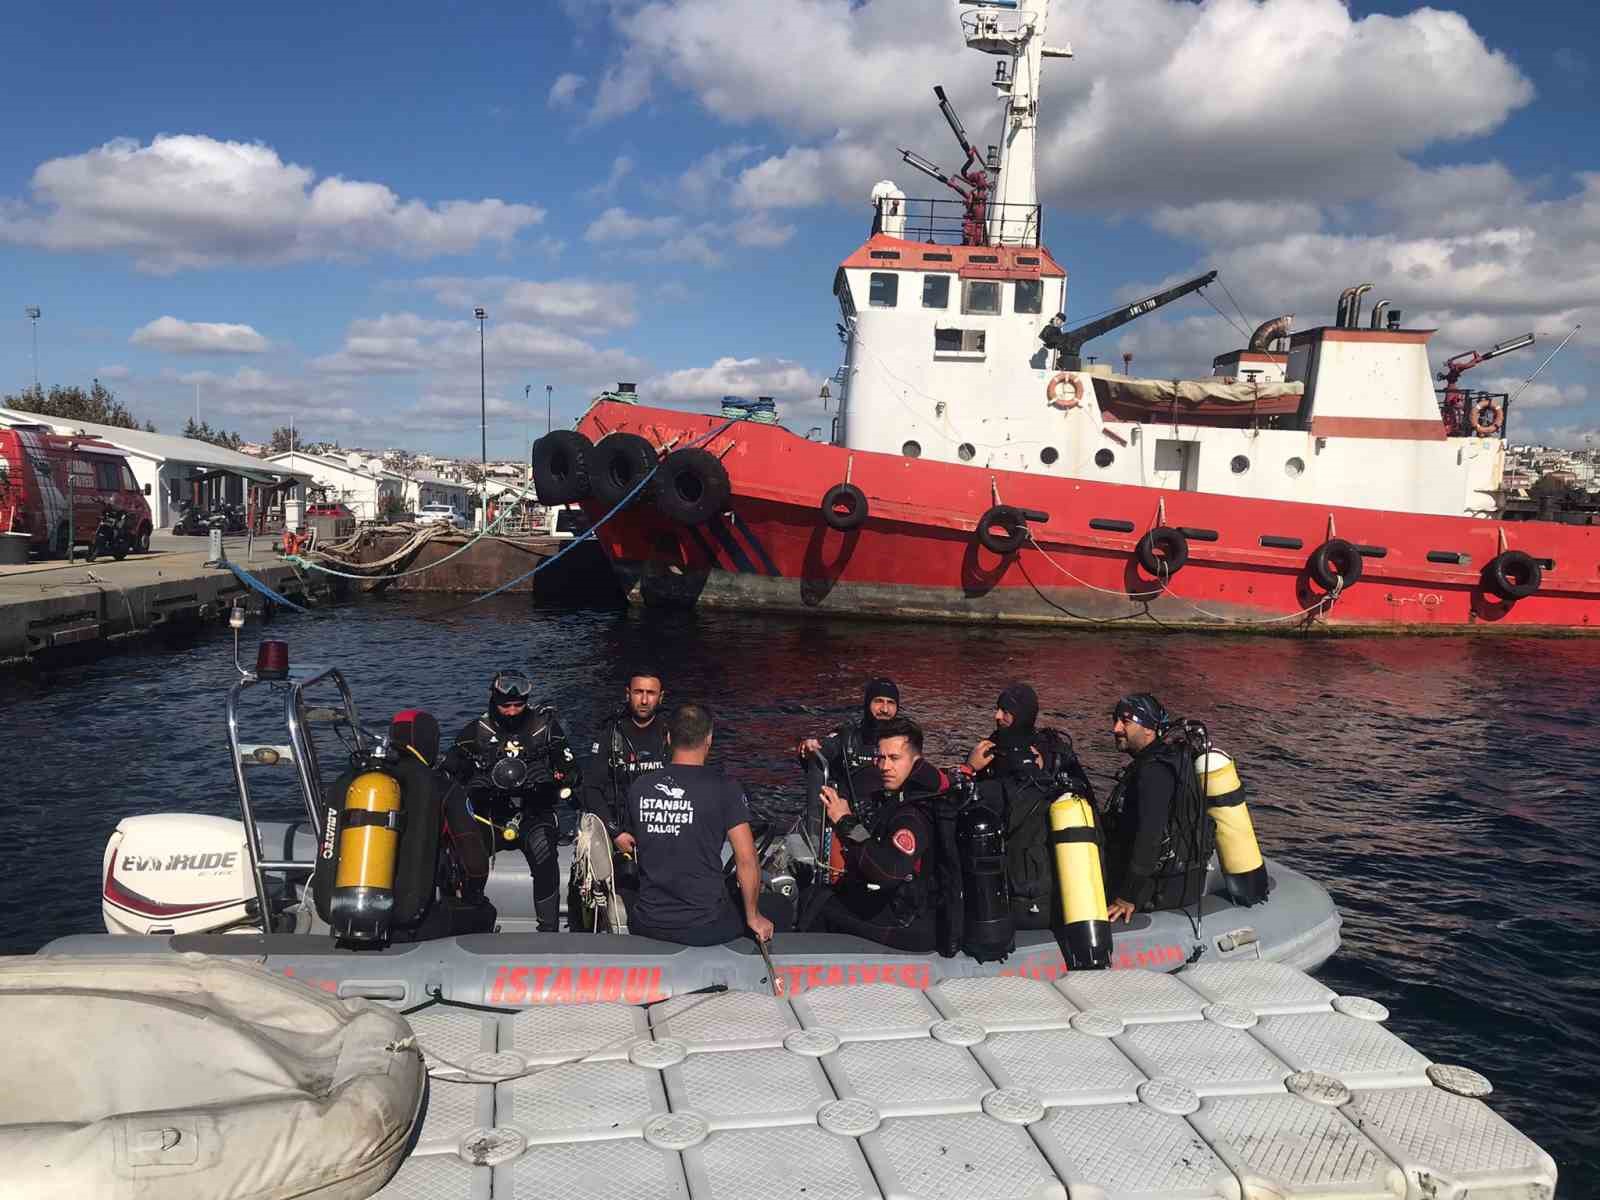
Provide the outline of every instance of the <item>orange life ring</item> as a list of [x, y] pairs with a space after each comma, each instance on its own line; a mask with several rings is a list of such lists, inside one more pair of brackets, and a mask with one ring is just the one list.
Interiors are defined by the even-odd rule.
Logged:
[[1501, 431], [1504, 421], [1504, 411], [1497, 399], [1487, 396], [1479, 399], [1472, 407], [1470, 417], [1470, 424], [1473, 431], [1481, 436], [1490, 436]]
[[1047, 384], [1046, 397], [1051, 406], [1065, 410], [1070, 410], [1079, 406], [1084, 396], [1084, 384], [1080, 375], [1059, 371]]

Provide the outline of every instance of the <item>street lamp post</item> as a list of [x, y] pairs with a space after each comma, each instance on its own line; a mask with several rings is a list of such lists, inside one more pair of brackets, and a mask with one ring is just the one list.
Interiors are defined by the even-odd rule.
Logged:
[[37, 323], [41, 316], [41, 308], [36, 305], [25, 306], [25, 315], [32, 323], [32, 360], [35, 392], [39, 391], [38, 357], [37, 352]]
[[528, 471], [528, 478], [531, 484], [531, 384], [526, 384], [525, 389], [525, 465]]
[[480, 409], [481, 457], [482, 477], [480, 481], [480, 521], [487, 524], [487, 453], [486, 430], [486, 384], [484, 326], [487, 316], [486, 310], [482, 307], [475, 307], [474, 316], [480, 326]]
[[551, 432], [552, 428], [553, 410], [553, 389], [552, 385], [546, 385], [547, 399], [547, 434]]

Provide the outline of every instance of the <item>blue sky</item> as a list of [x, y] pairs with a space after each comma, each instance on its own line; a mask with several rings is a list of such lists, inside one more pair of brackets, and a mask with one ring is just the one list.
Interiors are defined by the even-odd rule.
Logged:
[[[930, 87], [945, 83], [979, 144], [992, 139], [991, 62], [960, 45], [954, 0], [571, 1], [498, 6], [286, 5], [261, 13], [181, 4], [26, 6], [10, 13], [8, 108], [0, 120], [0, 390], [16, 392], [33, 378], [27, 304], [40, 304], [39, 373], [44, 385], [102, 380], [168, 431], [193, 413], [257, 439], [292, 418], [308, 437], [470, 454], [478, 447], [478, 348], [471, 307], [486, 305], [491, 455], [521, 455], [528, 426], [543, 430], [545, 385], [555, 387], [556, 421], [571, 421], [600, 386], [636, 378], [649, 398], [698, 407], [727, 392], [777, 394], [797, 427], [816, 422], [816, 388], [838, 363], [831, 272], [866, 233], [868, 188], [885, 176], [926, 195], [892, 150], [898, 143], [955, 163]], [[1079, 57], [1047, 68], [1040, 158], [1047, 242], [1070, 270], [1069, 309], [1080, 316], [1215, 265], [1251, 322], [1294, 310], [1301, 328], [1329, 318], [1339, 289], [1367, 277], [1416, 319], [1439, 325], [1435, 358], [1535, 329], [1544, 347], [1483, 369], [1475, 384], [1516, 383], [1577, 320], [1587, 328], [1522, 400], [1513, 434], [1576, 443], [1600, 425], [1600, 388], [1591, 383], [1600, 331], [1600, 168], [1596, 18], [1588, 5], [1468, 3], [1447, 11], [1317, 0], [1054, 0], [1049, 41], [1072, 43]], [[1240, 336], [1202, 302], [1192, 299], [1090, 346], [1104, 356], [1133, 351], [1136, 374], [1200, 373]]]

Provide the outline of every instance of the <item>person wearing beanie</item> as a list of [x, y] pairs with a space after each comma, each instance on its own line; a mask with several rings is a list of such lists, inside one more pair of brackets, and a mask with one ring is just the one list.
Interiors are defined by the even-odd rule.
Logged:
[[1065, 732], [1038, 726], [1040, 705], [1035, 689], [1023, 681], [1012, 681], [998, 694], [994, 713], [995, 729], [974, 747], [963, 770], [974, 777], [979, 801], [1003, 819], [1006, 831], [1007, 880], [1014, 922], [1018, 929], [1049, 929], [1056, 911], [1054, 861], [1049, 840], [1048, 807], [1059, 795], [1071, 791], [1093, 802], [1094, 792]]
[[[826, 762], [830, 781], [847, 797], [853, 797], [864, 810], [871, 807], [870, 797], [878, 790], [877, 732], [881, 723], [900, 717], [900, 693], [896, 682], [886, 677], [876, 677], [868, 681], [863, 689], [860, 715], [841, 723], [825, 736], [804, 738], [796, 745], [796, 753], [804, 765], [816, 754]], [[819, 803], [820, 772], [808, 772], [809, 799], [815, 804]], [[864, 811], [860, 814], [867, 819], [872, 813]]]

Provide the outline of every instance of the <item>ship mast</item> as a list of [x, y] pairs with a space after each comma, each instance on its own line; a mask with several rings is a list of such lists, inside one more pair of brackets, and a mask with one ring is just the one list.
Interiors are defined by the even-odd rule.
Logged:
[[1072, 49], [1047, 46], [1044, 41], [1050, 0], [960, 0], [972, 9], [960, 17], [967, 46], [1001, 58], [992, 81], [1004, 100], [998, 173], [989, 222], [989, 241], [993, 244], [1036, 245], [1039, 239], [1036, 140], [1042, 58], [1071, 57]]

